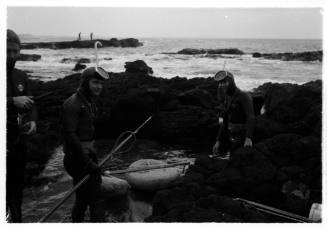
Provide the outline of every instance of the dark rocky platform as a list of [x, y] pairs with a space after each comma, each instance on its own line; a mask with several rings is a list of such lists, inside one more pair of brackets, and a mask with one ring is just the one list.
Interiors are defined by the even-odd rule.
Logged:
[[[105, 90], [98, 105], [101, 114], [96, 125], [98, 138], [116, 138], [123, 131], [136, 129], [148, 116], [153, 115], [153, 120], [139, 133], [138, 137], [150, 139], [164, 143], [184, 145], [193, 148], [198, 157], [195, 165], [191, 167], [183, 179], [176, 181], [175, 186], [157, 193], [154, 199], [153, 214], [147, 221], [157, 222], [270, 222], [267, 217], [251, 209], [246, 208], [233, 200], [234, 197], [240, 197], [266, 204], [307, 217], [311, 203], [322, 201], [322, 150], [321, 145], [322, 123], [322, 80], [317, 80], [302, 85], [290, 84], [266, 83], [251, 92], [254, 102], [256, 119], [253, 148], [240, 148], [233, 153], [229, 164], [219, 159], [210, 159], [208, 155], [215, 140], [218, 128], [217, 112], [215, 108], [219, 105], [216, 82], [211, 78], [203, 78], [185, 79], [177, 76], [171, 79], [166, 79], [152, 76], [153, 70], [142, 61], [126, 63], [126, 72], [110, 73], [111, 78], [105, 82]], [[29, 139], [29, 172], [30, 176], [39, 172], [51, 155], [49, 150], [62, 142], [60, 118], [62, 103], [79, 87], [80, 73], [50, 82], [32, 81], [33, 91], [35, 96], [51, 91], [56, 92], [45, 99], [38, 101], [40, 121], [38, 123], [38, 133]], [[260, 114], [261, 106], [265, 106], [265, 114]]]
[[94, 40], [82, 40], [56, 42], [42, 42], [26, 43], [22, 43], [21, 45], [21, 49], [37, 49], [41, 48], [56, 49], [60, 49], [79, 48], [94, 48], [94, 44], [96, 41], [100, 41], [102, 43], [102, 47], [138, 47], [143, 45], [138, 39], [132, 38], [120, 39], [120, 40], [116, 38], [112, 38], [109, 40], [98, 39]]

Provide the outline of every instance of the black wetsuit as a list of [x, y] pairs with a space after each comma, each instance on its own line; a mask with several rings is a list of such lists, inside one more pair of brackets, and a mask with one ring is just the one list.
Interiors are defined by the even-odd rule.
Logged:
[[7, 210], [10, 210], [11, 216], [11, 220], [14, 222], [22, 222], [21, 206], [22, 202], [22, 194], [24, 186], [24, 173], [26, 161], [26, 146], [24, 137], [21, 132], [17, 119], [19, 114], [28, 114], [31, 121], [36, 121], [37, 117], [37, 113], [36, 106], [34, 106], [29, 110], [19, 109], [13, 105], [13, 97], [31, 95], [28, 80], [26, 73], [15, 68], [7, 71], [7, 156], [6, 191]]
[[221, 143], [221, 151], [225, 152], [228, 151], [232, 152], [233, 151], [244, 144], [245, 138], [250, 138], [251, 140], [253, 136], [254, 126], [254, 111], [252, 99], [249, 94], [237, 88], [236, 87], [232, 95], [233, 96], [226, 96], [224, 103], [223, 118], [223, 122], [225, 129], [219, 139]]
[[94, 121], [96, 116], [96, 106], [92, 101], [88, 100], [83, 89], [80, 89], [63, 103], [63, 123], [65, 140], [64, 153], [65, 151], [64, 166], [67, 171], [73, 178], [74, 186], [86, 175], [91, 172], [91, 177], [87, 182], [76, 191], [76, 197], [74, 206], [72, 212], [72, 222], [82, 222], [84, 219], [84, 214], [88, 205], [90, 208], [90, 217], [92, 222], [104, 222], [104, 211], [101, 205], [103, 201], [101, 194], [101, 175], [99, 170], [97, 170], [97, 157], [92, 144], [95, 137]]

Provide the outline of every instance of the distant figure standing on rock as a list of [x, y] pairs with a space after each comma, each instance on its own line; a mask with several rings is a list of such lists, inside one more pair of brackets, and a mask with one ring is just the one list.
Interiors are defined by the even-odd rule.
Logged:
[[109, 78], [107, 72], [101, 68], [89, 67], [83, 71], [81, 78], [81, 82], [80, 86], [76, 92], [63, 103], [63, 121], [64, 137], [65, 141], [64, 150], [65, 155], [64, 160], [64, 166], [69, 175], [73, 178], [73, 184], [75, 185], [79, 182], [88, 174], [90, 174], [89, 180], [79, 188], [76, 192], [75, 202], [72, 211], [72, 222], [83, 222], [86, 209], [89, 206], [91, 222], [104, 222], [105, 218], [105, 209], [101, 186], [102, 180], [100, 167], [99, 167], [95, 148], [94, 147], [95, 131], [94, 122], [97, 116], [97, 109], [94, 101], [99, 97], [103, 89], [104, 80]]
[[[26, 160], [26, 136], [36, 132], [36, 126], [37, 112], [36, 107], [30, 92], [29, 81], [26, 73], [15, 68], [15, 64], [20, 54], [20, 39], [14, 31], [8, 29], [7, 32], [7, 136], [7, 150], [6, 161], [7, 165], [6, 172], [6, 201], [7, 213], [10, 213], [10, 222], [22, 222], [22, 215], [21, 208], [23, 196], [24, 180], [24, 175]], [[24, 123], [22, 119], [25, 115], [29, 117], [28, 122]]]
[[214, 78], [218, 83], [218, 90], [221, 94], [224, 102], [220, 108], [219, 117], [219, 130], [217, 138], [212, 150], [214, 155], [229, 157], [230, 152], [232, 152], [236, 149], [242, 146], [252, 146], [252, 141], [254, 126], [254, 111], [252, 99], [249, 94], [241, 90], [236, 86], [233, 75], [227, 71], [220, 71], [215, 74]]
[[78, 39], [79, 42], [81, 39], [81, 32], [79, 32]]
[[90, 35], [90, 39], [92, 42], [93, 38], [93, 32], [91, 32]]

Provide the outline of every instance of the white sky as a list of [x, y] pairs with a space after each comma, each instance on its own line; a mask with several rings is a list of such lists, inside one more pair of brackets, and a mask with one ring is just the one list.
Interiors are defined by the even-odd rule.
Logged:
[[85, 7], [7, 7], [7, 26], [20, 34], [47, 35], [70, 36], [76, 36], [80, 31], [84, 35], [93, 32], [95, 36], [122, 37], [175, 37], [198, 38], [291, 38], [318, 39], [322, 38], [322, 16], [320, 8], [200, 8], [144, 8]]

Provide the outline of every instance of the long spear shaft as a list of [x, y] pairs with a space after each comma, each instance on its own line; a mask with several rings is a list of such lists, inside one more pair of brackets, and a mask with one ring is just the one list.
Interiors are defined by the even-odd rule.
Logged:
[[[67, 199], [82, 185], [90, 178], [90, 174], [88, 174], [65, 195], [47, 214], [38, 221], [39, 222], [43, 222], [51, 216]], [[151, 116], [143, 123], [131, 134], [124, 140], [115, 148], [99, 163], [99, 167], [101, 167], [106, 161], [112, 157], [112, 154], [118, 151], [133, 135], [137, 134], [138, 131], [153, 117]]]
[[289, 212], [278, 209], [262, 204], [251, 201], [245, 199], [239, 198], [234, 199], [245, 203], [249, 205], [253, 206], [257, 209], [261, 211], [266, 211], [264, 212], [273, 214], [277, 215], [278, 214], [279, 216], [294, 220], [298, 222], [311, 222], [313, 221], [305, 217]]
[[157, 165], [145, 167], [131, 168], [122, 170], [108, 171], [105, 172], [105, 176], [110, 175], [108, 176], [112, 175], [121, 174], [130, 173], [143, 171], [159, 169], [174, 167], [182, 165], [187, 166], [185, 165], [190, 165], [190, 162], [186, 162], [188, 161], [184, 162], [181, 162], [169, 164], [163, 165]]

